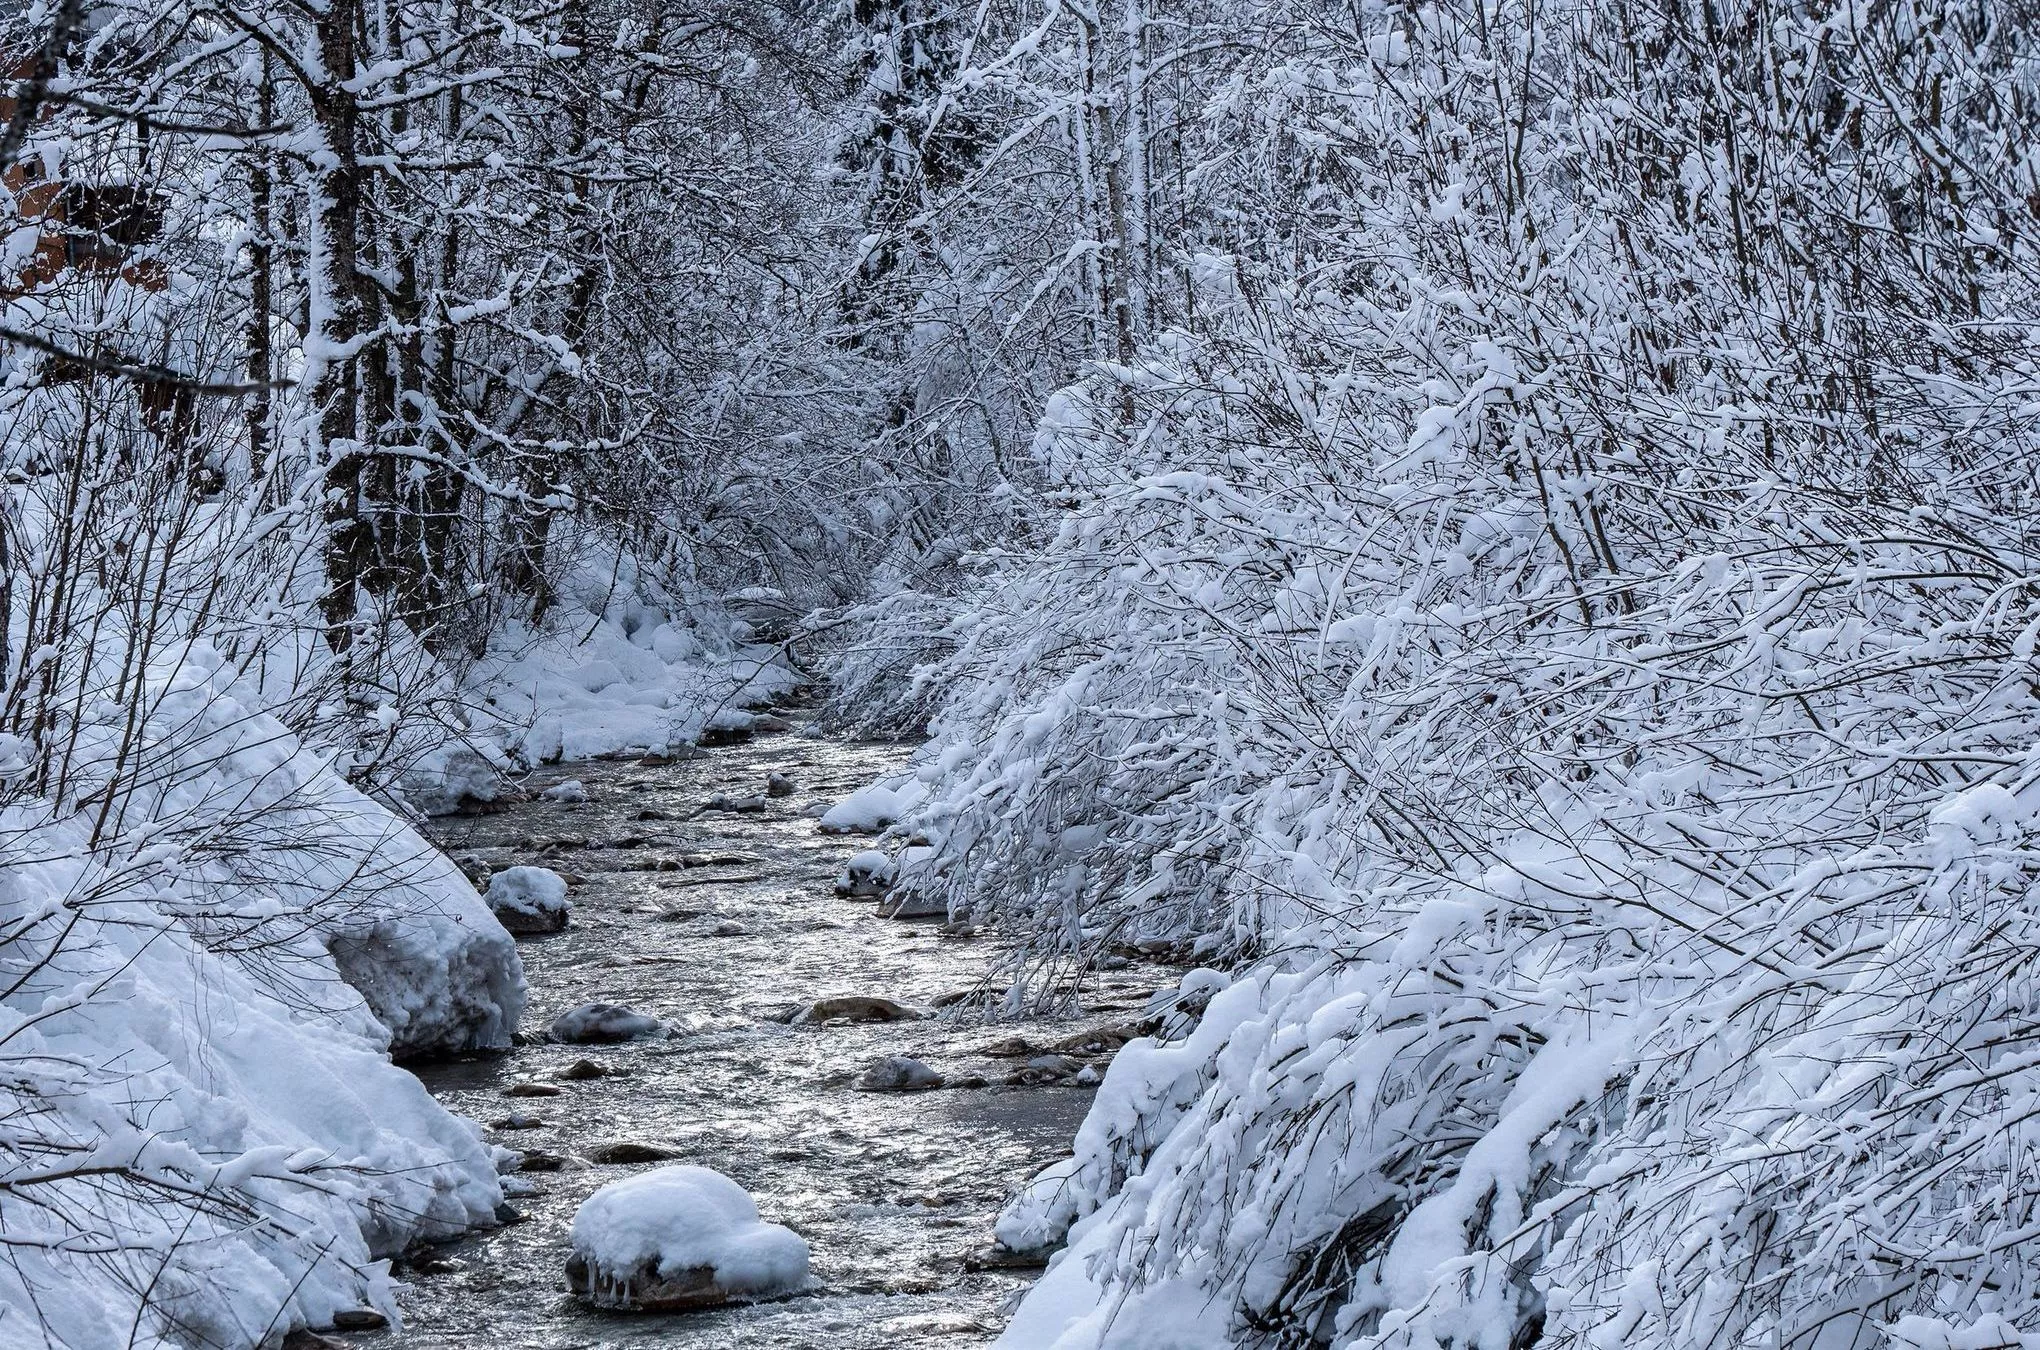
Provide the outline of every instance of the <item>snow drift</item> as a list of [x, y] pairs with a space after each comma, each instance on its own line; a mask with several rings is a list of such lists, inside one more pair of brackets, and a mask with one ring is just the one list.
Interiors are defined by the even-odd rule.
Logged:
[[[245, 1344], [367, 1304], [395, 1315], [384, 1257], [409, 1243], [492, 1222], [501, 1197], [491, 1153], [472, 1124], [451, 1117], [385, 1055], [506, 1044], [524, 999], [515, 947], [457, 871], [401, 821], [344, 783], [271, 718], [242, 706], [217, 655], [195, 644], [152, 674], [149, 774], [131, 778], [91, 751], [96, 729], [81, 726], [70, 788], [113, 803], [102, 817], [58, 812], [48, 798], [21, 794], [0, 811], [0, 1037], [8, 1058], [0, 1181], [12, 1198], [0, 1211], [0, 1322], [12, 1346]], [[291, 847], [248, 847], [245, 832], [258, 820]]]

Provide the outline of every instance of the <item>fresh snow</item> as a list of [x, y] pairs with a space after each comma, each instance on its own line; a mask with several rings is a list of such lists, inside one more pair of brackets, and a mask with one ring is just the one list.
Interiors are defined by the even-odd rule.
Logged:
[[489, 907], [508, 931], [515, 933], [551, 932], [564, 927], [568, 919], [567, 882], [555, 872], [538, 866], [519, 865], [497, 871], [490, 876], [484, 898]]
[[908, 816], [927, 797], [927, 786], [916, 776], [908, 773], [860, 788], [829, 807], [819, 820], [819, 829], [829, 833], [877, 833]]
[[760, 1298], [800, 1291], [809, 1281], [809, 1245], [786, 1227], [761, 1221], [755, 1202], [739, 1185], [714, 1170], [694, 1165], [665, 1166], [601, 1187], [577, 1208], [570, 1233], [574, 1250], [586, 1260], [596, 1281], [620, 1282], [647, 1265], [666, 1278], [688, 1270], [711, 1270], [717, 1287], [735, 1298]]
[[[454, 1119], [386, 1055], [507, 1045], [525, 997], [515, 946], [456, 868], [401, 820], [344, 782], [271, 718], [248, 709], [218, 656], [194, 646], [179, 666], [158, 672], [152, 719], [157, 773], [122, 800], [132, 834], [93, 844], [88, 822], [32, 797], [0, 809], [0, 911], [10, 922], [0, 953], [0, 1023], [16, 1069], [0, 1094], [7, 1107], [0, 1181], [15, 1198], [0, 1207], [0, 1325], [10, 1347], [260, 1343], [273, 1329], [327, 1324], [335, 1311], [367, 1305], [395, 1314], [385, 1258], [413, 1242], [492, 1222], [501, 1196], [494, 1160], [471, 1123]], [[193, 846], [251, 816], [273, 823], [292, 847], [229, 851]], [[152, 821], [180, 825], [158, 842]]]

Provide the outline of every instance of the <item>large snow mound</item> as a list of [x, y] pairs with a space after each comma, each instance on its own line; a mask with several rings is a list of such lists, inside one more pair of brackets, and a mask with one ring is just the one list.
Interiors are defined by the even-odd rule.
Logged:
[[785, 1227], [761, 1221], [755, 1202], [743, 1188], [716, 1171], [695, 1165], [674, 1165], [603, 1186], [582, 1203], [572, 1222], [572, 1245], [598, 1279], [622, 1280], [647, 1267], [664, 1279], [691, 1270], [711, 1270], [716, 1287], [730, 1296], [756, 1298], [799, 1291], [808, 1282], [809, 1250], [805, 1241]]
[[512, 757], [526, 765], [583, 759], [629, 751], [656, 752], [696, 742], [706, 729], [748, 726], [746, 709], [790, 692], [799, 682], [776, 648], [676, 625], [655, 614], [631, 607], [601, 617], [572, 610], [556, 617], [542, 634], [512, 624], [498, 638], [467, 679], [474, 704], [496, 724], [491, 733]]
[[12, 1068], [0, 1085], [0, 1181], [10, 1198], [0, 1209], [0, 1341], [11, 1347], [254, 1345], [291, 1326], [330, 1324], [335, 1311], [367, 1305], [395, 1315], [385, 1257], [417, 1239], [445, 1237], [492, 1220], [501, 1193], [490, 1151], [473, 1125], [450, 1115], [381, 1052], [384, 1035], [369, 1007], [339, 980], [314, 931], [266, 945], [269, 962], [251, 966], [248, 951], [212, 951], [175, 911], [219, 894], [151, 849], [93, 850], [83, 822], [49, 822], [34, 803], [0, 812], [0, 908], [8, 938], [0, 947], [0, 1031]]
[[[159, 676], [162, 688], [149, 720], [158, 731], [151, 775], [121, 795], [116, 827], [168, 821], [207, 840], [187, 878], [203, 890], [175, 906], [212, 946], [239, 954], [287, 1000], [337, 1016], [348, 1011], [327, 996], [335, 970], [367, 1003], [399, 1056], [507, 1047], [526, 998], [522, 969], [514, 943], [457, 866], [402, 819], [348, 783], [273, 717], [249, 707], [232, 671], [213, 650], [199, 645]], [[258, 831], [265, 847], [220, 847], [218, 840]], [[321, 950], [305, 957], [294, 940], [309, 931]]]

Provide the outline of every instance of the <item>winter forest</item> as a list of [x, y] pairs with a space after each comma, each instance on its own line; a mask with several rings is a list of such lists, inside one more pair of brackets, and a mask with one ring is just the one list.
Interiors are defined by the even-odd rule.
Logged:
[[8, 1350], [561, 1350], [573, 1346], [791, 1350], [2040, 1350], [2040, 7], [2003, 0], [0, 0], [0, 1346]]

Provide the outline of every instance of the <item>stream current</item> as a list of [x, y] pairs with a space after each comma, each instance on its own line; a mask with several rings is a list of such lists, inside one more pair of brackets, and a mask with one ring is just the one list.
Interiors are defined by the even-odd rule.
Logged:
[[[563, 933], [519, 940], [530, 990], [525, 1043], [508, 1054], [414, 1067], [448, 1108], [486, 1124], [491, 1142], [564, 1160], [557, 1170], [517, 1174], [535, 1189], [510, 1201], [524, 1219], [400, 1262], [406, 1328], [374, 1342], [391, 1350], [553, 1350], [650, 1347], [927, 1350], [987, 1344], [1029, 1272], [966, 1270], [966, 1254], [987, 1242], [1004, 1197], [1067, 1149], [1092, 1094], [1078, 1085], [1012, 1086], [1014, 1034], [1039, 1043], [1132, 1020], [1166, 972], [1141, 965], [1103, 974], [1087, 991], [1082, 1019], [997, 1025], [942, 1019], [795, 1026], [775, 1019], [797, 1005], [836, 995], [874, 995], [923, 1009], [978, 982], [990, 958], [985, 942], [946, 934], [938, 921], [892, 921], [832, 891], [844, 861], [869, 841], [820, 833], [810, 811], [906, 764], [904, 747], [777, 734], [662, 765], [613, 760], [554, 766], [526, 783], [534, 798], [495, 814], [436, 822], [438, 845], [473, 866], [545, 865], [570, 878], [573, 920]], [[814, 1289], [790, 1300], [671, 1315], [596, 1313], [566, 1294], [562, 1272], [574, 1210], [597, 1186], [658, 1164], [590, 1165], [586, 1156], [614, 1142], [647, 1144], [725, 1173], [754, 1194], [764, 1219], [789, 1225], [811, 1244]], [[599, 1000], [668, 1019], [675, 1036], [606, 1047], [547, 1043], [543, 1030], [562, 1011]], [[977, 1074], [988, 1084], [904, 1094], [855, 1091], [855, 1076], [889, 1054], [915, 1055], [955, 1082]], [[700, 809], [713, 794], [760, 795], [771, 771], [793, 778], [797, 790], [755, 814]], [[572, 777], [587, 786], [586, 804], [539, 800], [539, 790]], [[611, 1072], [578, 1082], [563, 1075], [584, 1058]], [[506, 1096], [515, 1084], [555, 1086], [553, 1096]]]

